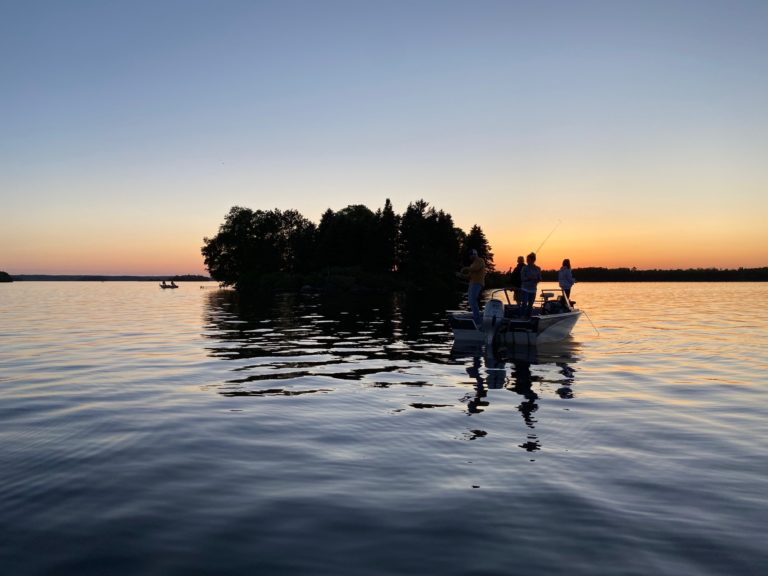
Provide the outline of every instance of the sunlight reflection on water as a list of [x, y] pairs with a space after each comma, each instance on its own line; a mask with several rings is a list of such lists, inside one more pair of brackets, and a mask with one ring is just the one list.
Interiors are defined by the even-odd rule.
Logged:
[[282, 295], [265, 302], [241, 302], [233, 293], [191, 283], [167, 292], [150, 283], [16, 283], [0, 287], [0, 463], [0, 530], [10, 535], [1, 553], [9, 574], [170, 574], [204, 573], [357, 574], [509, 574], [511, 567], [533, 573], [610, 574], [759, 574], [768, 567], [762, 534], [766, 514], [767, 399], [768, 289], [764, 284], [577, 284], [573, 296], [590, 316], [577, 325], [572, 340], [561, 345], [510, 351], [498, 359], [453, 343], [442, 306], [432, 300], [385, 296], [331, 299], [308, 295]]

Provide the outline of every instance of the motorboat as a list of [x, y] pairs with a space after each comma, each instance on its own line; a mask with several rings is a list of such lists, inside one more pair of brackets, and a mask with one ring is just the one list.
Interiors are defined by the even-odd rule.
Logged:
[[[470, 311], [448, 311], [448, 319], [456, 341], [469, 341], [484, 342], [489, 345], [520, 346], [534, 345], [561, 341], [568, 338], [582, 313], [560, 288], [542, 291], [533, 308], [530, 316], [523, 316], [520, 307], [509, 298], [511, 289], [503, 288], [493, 291], [483, 310], [481, 326], [477, 326]], [[556, 291], [561, 294], [556, 297]]]
[[164, 282], [158, 285], [163, 289], [172, 289], [179, 288], [179, 286], [172, 282], [171, 284], [167, 284]]

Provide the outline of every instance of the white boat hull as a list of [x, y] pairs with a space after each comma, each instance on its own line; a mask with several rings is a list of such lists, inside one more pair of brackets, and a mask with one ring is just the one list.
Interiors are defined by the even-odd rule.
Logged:
[[[492, 326], [491, 329], [500, 343], [507, 345], [534, 345], [561, 341], [569, 337], [581, 314], [580, 310], [575, 310], [565, 313], [534, 316], [537, 321], [537, 326], [523, 324], [515, 325], [515, 321], [501, 320], [501, 327]], [[483, 342], [489, 338], [489, 330], [476, 328], [470, 312], [451, 312], [452, 328], [455, 340]]]
[[539, 316], [539, 328], [536, 342], [541, 344], [562, 341], [570, 336], [582, 312], [578, 310], [573, 310], [567, 313]]
[[[520, 307], [512, 304], [506, 289], [496, 290], [484, 307], [481, 326], [476, 325], [470, 312], [464, 311], [448, 311], [449, 321], [456, 341], [467, 342], [476, 342], [508, 346], [533, 345], [559, 342], [569, 337], [581, 314], [579, 310], [574, 308], [570, 300], [564, 295], [554, 300], [554, 292], [542, 292], [539, 305], [534, 307], [531, 317], [520, 318]], [[506, 297], [507, 305], [494, 295], [503, 292]]]

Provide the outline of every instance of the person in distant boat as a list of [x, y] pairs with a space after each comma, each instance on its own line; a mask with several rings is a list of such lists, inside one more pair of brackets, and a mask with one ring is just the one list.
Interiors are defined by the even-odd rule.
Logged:
[[558, 280], [560, 288], [562, 289], [565, 296], [570, 300], [570, 294], [572, 286], [576, 283], [573, 277], [571, 267], [570, 260], [566, 258], [562, 261], [562, 266], [558, 273]]
[[170, 281], [170, 285], [172, 288], [176, 288], [177, 286], [173, 280]]
[[167, 281], [163, 280], [161, 286], [165, 287], [166, 286], [167, 286], [166, 282]]
[[484, 285], [484, 281], [486, 270], [485, 262], [479, 255], [477, 249], [472, 249], [470, 255], [472, 260], [469, 266], [462, 269], [460, 273], [462, 277], [468, 278], [469, 282], [468, 293], [468, 301], [473, 317], [476, 326], [479, 328], [481, 324], [481, 319], [479, 303], [479, 299]]
[[521, 291], [522, 295], [521, 314], [527, 317], [531, 315], [533, 306], [535, 300], [538, 284], [541, 280], [541, 269], [535, 265], [536, 258], [536, 254], [532, 252], [527, 256], [526, 260], [527, 264], [522, 268], [521, 275]]
[[515, 302], [520, 306], [521, 300], [521, 273], [524, 266], [524, 260], [523, 256], [518, 256], [517, 260], [517, 264], [514, 270], [509, 270], [509, 281], [512, 288]]

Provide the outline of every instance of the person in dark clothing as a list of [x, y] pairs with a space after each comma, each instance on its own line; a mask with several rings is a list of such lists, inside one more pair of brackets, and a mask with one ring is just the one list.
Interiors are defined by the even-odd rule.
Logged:
[[522, 279], [522, 297], [523, 301], [521, 307], [522, 316], [530, 317], [535, 299], [538, 284], [541, 280], [541, 269], [535, 264], [536, 260], [536, 253], [530, 253], [527, 257], [527, 264], [523, 268], [521, 275]]
[[518, 256], [517, 260], [517, 264], [514, 270], [510, 269], [509, 274], [509, 281], [512, 288], [515, 302], [520, 306], [521, 300], [522, 269], [524, 266], [524, 260], [523, 256]]

